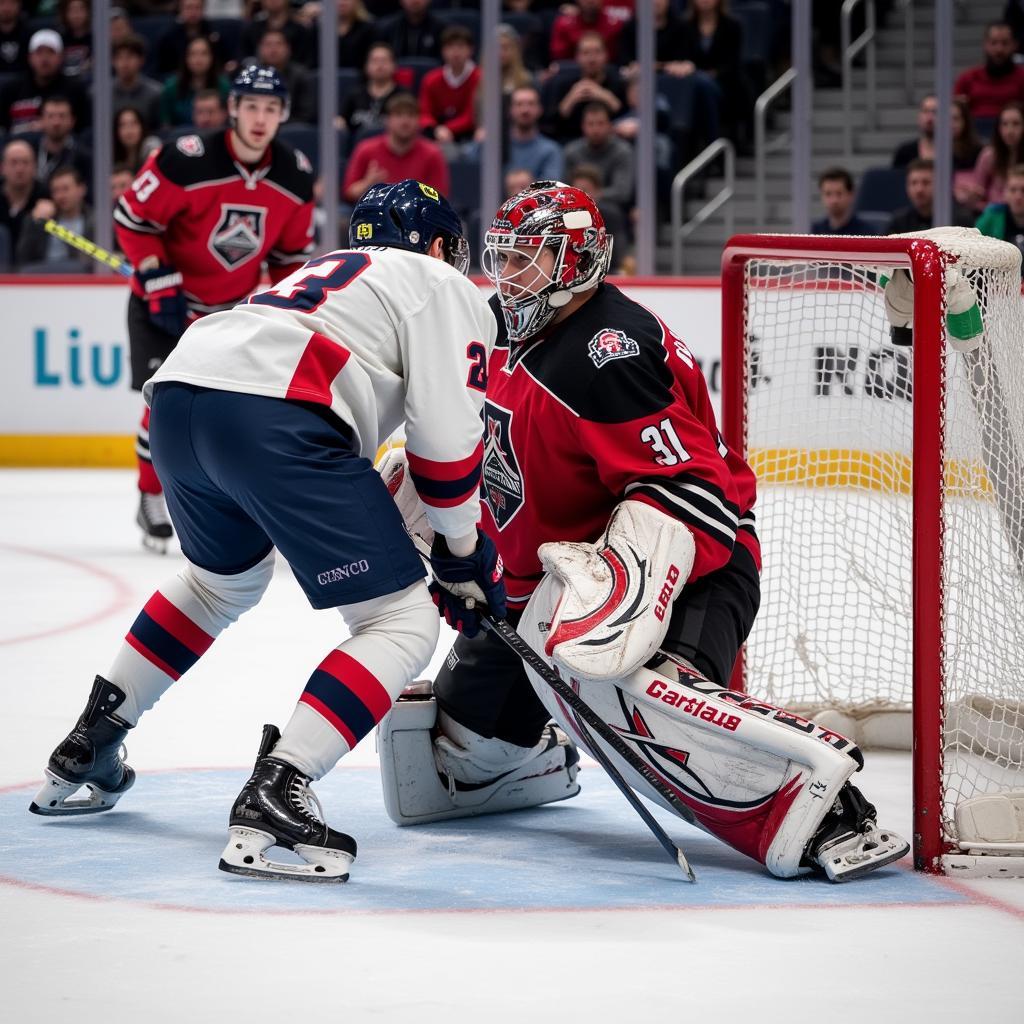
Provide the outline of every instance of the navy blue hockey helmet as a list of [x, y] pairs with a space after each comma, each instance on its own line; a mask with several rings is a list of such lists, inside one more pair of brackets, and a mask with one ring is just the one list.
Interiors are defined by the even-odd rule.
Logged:
[[396, 183], [384, 183], [373, 186], [360, 198], [351, 215], [349, 230], [350, 246], [375, 245], [400, 248], [426, 254], [436, 236], [442, 238], [446, 261], [464, 275], [468, 270], [470, 251], [459, 216], [445, 197], [431, 186], [410, 178]]
[[245, 95], [270, 96], [279, 98], [282, 102], [283, 108], [282, 121], [287, 120], [290, 110], [290, 98], [288, 89], [277, 70], [269, 65], [250, 64], [243, 67], [236, 76], [231, 86], [229, 97], [238, 98]]

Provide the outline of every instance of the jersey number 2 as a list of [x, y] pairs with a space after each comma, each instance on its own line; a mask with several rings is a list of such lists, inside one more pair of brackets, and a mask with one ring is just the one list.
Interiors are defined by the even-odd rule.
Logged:
[[486, 393], [487, 377], [487, 354], [485, 346], [479, 342], [471, 342], [467, 347], [467, 356], [472, 363], [467, 380], [467, 387]]
[[306, 265], [272, 288], [251, 297], [248, 302], [309, 313], [319, 308], [329, 293], [344, 289], [361, 273], [368, 267], [371, 261], [369, 255], [362, 253], [334, 253], [309, 261]]

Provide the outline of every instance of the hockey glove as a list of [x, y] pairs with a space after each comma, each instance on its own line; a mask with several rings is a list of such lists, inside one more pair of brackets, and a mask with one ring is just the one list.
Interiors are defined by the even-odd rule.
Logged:
[[485, 604], [490, 613], [498, 619], [506, 616], [506, 594], [503, 579], [503, 563], [493, 542], [486, 534], [478, 531], [477, 546], [471, 554], [459, 558], [451, 553], [443, 536], [436, 535], [431, 547], [430, 564], [435, 579], [429, 587], [434, 602], [443, 618], [468, 638], [474, 638], [480, 630], [481, 616], [474, 606], [478, 603]]
[[137, 271], [136, 276], [143, 290], [151, 322], [162, 331], [178, 339], [187, 325], [187, 305], [182, 286], [182, 275], [172, 266], [161, 264], [151, 269]]

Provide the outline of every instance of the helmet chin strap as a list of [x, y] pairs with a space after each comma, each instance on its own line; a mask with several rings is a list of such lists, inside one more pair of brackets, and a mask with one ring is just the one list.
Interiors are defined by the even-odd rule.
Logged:
[[554, 292], [548, 296], [547, 301], [550, 306], [554, 308], [561, 308], [568, 304], [573, 299], [573, 293], [567, 289]]

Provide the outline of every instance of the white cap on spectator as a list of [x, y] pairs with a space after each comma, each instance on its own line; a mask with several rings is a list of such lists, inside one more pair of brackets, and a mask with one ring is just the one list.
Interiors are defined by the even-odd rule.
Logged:
[[64, 46], [60, 35], [54, 29], [40, 29], [31, 36], [28, 49], [29, 53], [33, 53], [40, 48], [45, 47], [52, 49], [59, 54], [63, 53]]

